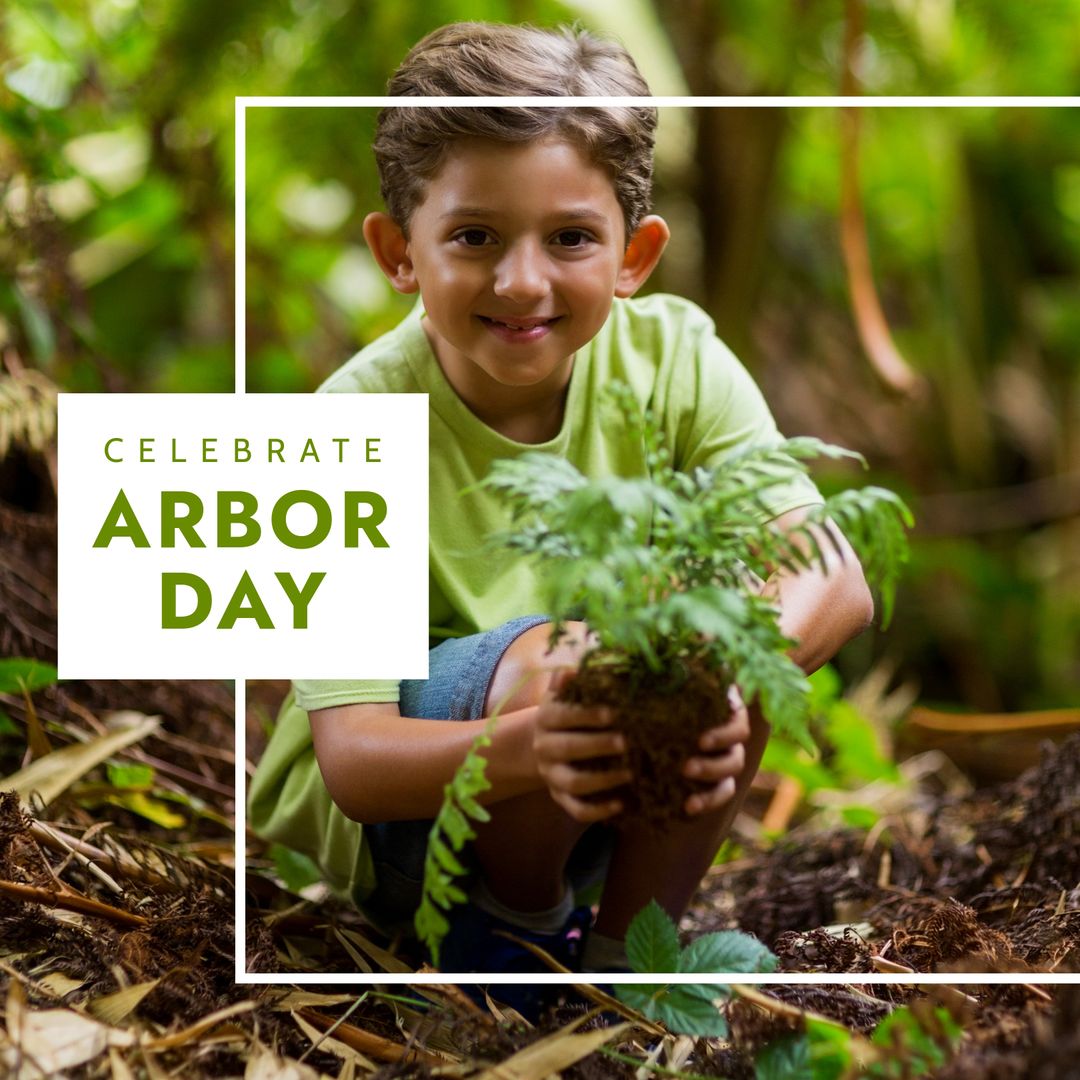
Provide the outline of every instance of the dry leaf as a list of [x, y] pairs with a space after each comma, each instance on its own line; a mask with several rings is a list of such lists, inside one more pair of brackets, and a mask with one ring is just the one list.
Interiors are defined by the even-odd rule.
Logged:
[[368, 974], [373, 974], [373, 970], [371, 966], [363, 956], [353, 946], [348, 939], [343, 936], [338, 928], [334, 926], [334, 933], [338, 940], [346, 950], [353, 962], [361, 972]]
[[344, 994], [324, 994], [295, 989], [288, 992], [276, 1000], [270, 1007], [272, 1011], [289, 1011], [306, 1007], [327, 1007], [339, 1004], [350, 1003], [356, 1000], [356, 995]]
[[168, 1035], [145, 1040], [143, 1046], [149, 1050], [171, 1049], [198, 1038], [223, 1020], [255, 1008], [255, 1002], [249, 1000], [237, 1003], [210, 1014], [181, 1031]]
[[543, 1080], [580, 1061], [633, 1026], [625, 1023], [584, 1033], [572, 1033], [566, 1028], [529, 1046], [482, 1073], [476, 1080]]
[[135, 1076], [130, 1067], [119, 1052], [115, 1047], [110, 1047], [109, 1052], [109, 1060], [111, 1071], [112, 1080], [135, 1080]]
[[132, 1033], [115, 1029], [69, 1009], [38, 1010], [28, 1011], [20, 1006], [15, 1011], [17, 1018], [13, 1021], [10, 994], [8, 1015], [9, 1041], [0, 1052], [0, 1062], [23, 1080], [41, 1080], [92, 1061], [105, 1052], [109, 1046], [129, 1046], [136, 1040]]
[[325, 1036], [312, 1024], [303, 1018], [299, 1013], [294, 1011], [291, 1015], [297, 1024], [313, 1044], [318, 1044], [319, 1050], [324, 1050], [346, 1061], [356, 1061], [369, 1072], [375, 1072], [378, 1067], [375, 1063], [351, 1047], [332, 1036]]
[[334, 928], [339, 936], [343, 936], [353, 943], [372, 960], [381, 966], [384, 971], [391, 972], [412, 974], [414, 970], [387, 951], [379, 947], [354, 930]]
[[86, 980], [72, 978], [60, 972], [53, 972], [37, 980], [37, 986], [51, 996], [60, 998], [84, 985]]
[[159, 983], [160, 979], [149, 981], [129, 986], [90, 1001], [87, 1006], [89, 1012], [103, 1022], [115, 1025], [121, 1023]]
[[160, 718], [131, 711], [113, 713], [108, 719], [112, 729], [109, 734], [95, 738], [86, 743], [69, 745], [37, 759], [26, 767], [5, 780], [0, 780], [0, 789], [14, 789], [25, 804], [35, 792], [43, 804], [48, 805], [77, 780], [118, 751], [144, 738], [157, 728]]
[[320, 1073], [307, 1065], [292, 1059], [280, 1057], [262, 1043], [257, 1043], [253, 1049], [244, 1073], [244, 1080], [318, 1080]]

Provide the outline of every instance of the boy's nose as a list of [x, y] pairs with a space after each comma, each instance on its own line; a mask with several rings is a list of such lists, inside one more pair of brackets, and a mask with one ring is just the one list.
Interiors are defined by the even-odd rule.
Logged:
[[536, 251], [534, 245], [523, 243], [511, 246], [499, 261], [495, 270], [494, 292], [497, 296], [517, 302], [532, 301], [546, 296], [550, 288], [544, 265], [543, 254]]

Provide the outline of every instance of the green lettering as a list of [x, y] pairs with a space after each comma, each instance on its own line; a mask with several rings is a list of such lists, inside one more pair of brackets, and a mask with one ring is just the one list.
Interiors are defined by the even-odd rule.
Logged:
[[131, 539], [135, 548], [149, 548], [150, 544], [122, 488], [118, 493], [102, 527], [93, 544], [93, 548], [106, 548], [114, 538], [125, 537]]
[[[314, 491], [301, 489], [282, 495], [275, 504], [272, 511], [272, 528], [275, 535], [281, 542], [294, 549], [306, 549], [314, 547], [321, 543], [329, 533], [332, 517], [329, 506], [324, 498]], [[312, 506], [316, 513], [316, 523], [312, 532], [304, 536], [293, 533], [287, 523], [287, 514], [291, 507], [300, 503], [306, 503]]]
[[307, 611], [309, 603], [325, 576], [325, 572], [315, 572], [310, 574], [302, 590], [298, 591], [294, 580], [289, 572], [276, 572], [275, 575], [293, 606], [293, 629], [308, 629]]
[[319, 461], [318, 453], [312, 438], [308, 438], [305, 443], [304, 448], [300, 457], [300, 462], [305, 461], [308, 457], [312, 457], [317, 464]]
[[[384, 520], [387, 512], [386, 502], [378, 493], [366, 491], [346, 491], [345, 496], [345, 548], [355, 548], [359, 546], [359, 531], [363, 531], [373, 547], [380, 548], [390, 547], [388, 543], [377, 528]], [[366, 505], [369, 509], [369, 513], [361, 518], [359, 511], [360, 505]]]
[[268, 440], [268, 463], [273, 460], [275, 455], [280, 462], [284, 463], [283, 451], [284, 443], [283, 439], [270, 437]]
[[[161, 531], [163, 548], [171, 548], [176, 546], [176, 531], [181, 532], [189, 547], [202, 549], [205, 545], [196, 532], [195, 525], [201, 520], [203, 513], [203, 504], [198, 495], [192, 492], [163, 490], [161, 494]], [[178, 514], [178, 509], [181, 505], [187, 512], [183, 514]]]
[[[258, 506], [256, 495], [242, 491], [218, 491], [217, 496], [217, 547], [222, 548], [248, 547], [257, 543], [261, 535], [261, 525], [253, 518]], [[242, 525], [243, 531], [238, 535], [234, 535], [233, 529], [234, 525]]]
[[241, 437], [234, 438], [234, 460], [237, 462], [247, 462], [251, 460], [251, 453], [248, 439]]
[[239, 618], [254, 618], [260, 629], [274, 629], [274, 625], [248, 574], [245, 570], [218, 624], [218, 629], [231, 629]]
[[[178, 572], [164, 572], [162, 576], [162, 629], [184, 629], [196, 626], [203, 622], [209, 613], [211, 606], [211, 590], [203, 579], [194, 574]], [[179, 586], [187, 586], [195, 592], [196, 602], [194, 610], [185, 616], [177, 613], [176, 593]]]

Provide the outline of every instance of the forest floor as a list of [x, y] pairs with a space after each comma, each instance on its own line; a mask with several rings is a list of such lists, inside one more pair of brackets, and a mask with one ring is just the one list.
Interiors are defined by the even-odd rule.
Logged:
[[[221, 682], [145, 683], [67, 682], [24, 694], [0, 694], [0, 790], [14, 791], [0, 801], [0, 1074], [17, 1076], [128, 1077], [404, 1077], [438, 1075], [508, 1080], [644, 1076], [642, 1062], [659, 1075], [754, 1077], [760, 1049], [829, 1017], [856, 1041], [905, 1005], [945, 1006], [963, 1032], [958, 1039], [940, 1039], [938, 1078], [1074, 1077], [1080, 1054], [1080, 986], [1040, 983], [1043, 973], [1080, 973], [1080, 736], [1045, 750], [1041, 763], [1012, 782], [961, 792], [929, 773], [870, 830], [827, 828], [813, 818], [771, 842], [745, 837], [736, 858], [713, 869], [681, 926], [684, 937], [736, 926], [754, 934], [778, 955], [782, 972], [836, 974], [831, 985], [771, 984], [739, 992], [727, 1007], [728, 1039], [679, 1037], [633, 1014], [619, 1022], [596, 991], [566, 988], [563, 1001], [533, 1027], [493, 1003], [477, 1006], [456, 987], [378, 985], [378, 971], [413, 969], [408, 944], [394, 957], [355, 912], [312, 886], [300, 896], [286, 890], [264, 845], [247, 837], [247, 969], [281, 973], [278, 986], [234, 982], [234, 726], [231, 686]], [[0, 507], [0, 655], [55, 658], [55, 595], [51, 517]], [[932, 973], [1015, 973], [1016, 982], [934, 986], [918, 977]], [[297, 973], [363, 972], [356, 985], [289, 985]], [[897, 1043], [874, 1076], [907, 1075], [909, 1050]], [[879, 972], [910, 974], [904, 985], [870, 983], [860, 977]], [[255, 708], [247, 729], [258, 735]]]
[[[409, 948], [392, 961], [356, 912], [309, 889], [306, 900], [283, 889], [261, 844], [251, 839], [247, 939], [249, 969], [281, 972], [281, 986], [237, 985], [234, 980], [231, 693], [221, 684], [86, 683], [54, 687], [34, 694], [34, 710], [56, 753], [64, 742], [90, 761], [88, 748], [154, 713], [162, 718], [135, 742], [112, 755], [112, 763], [154, 768], [149, 790], [126, 791], [97, 766], [81, 774], [76, 763], [59, 782], [67, 785], [31, 817], [24, 812], [35, 800], [9, 795], [0, 804], [0, 968], [6, 1036], [0, 1060], [26, 1078], [42, 1075], [184, 1076], [357, 1076], [487, 1075], [501, 1061], [507, 1077], [632, 1077], [638, 1064], [660, 1050], [659, 1066], [700, 1076], [753, 1077], [757, 1050], [816, 1016], [830, 1017], [855, 1035], [867, 1034], [896, 1007], [921, 1000], [947, 1005], [964, 1031], [935, 1075], [949, 1078], [1071, 1076], [1080, 1050], [1080, 987], [1039, 984], [1040, 973], [1080, 970], [1080, 738], [1047, 752], [1041, 765], [1015, 781], [961, 797], [914, 791], [910, 805], [873, 833], [800, 826], [772, 845], [745, 845], [737, 860], [715, 867], [680, 928], [688, 936], [736, 925], [755, 934], [779, 955], [783, 972], [832, 972], [843, 979], [831, 985], [767, 985], [728, 1006], [729, 1040], [677, 1038], [641, 1021], [636, 1029], [587, 1017], [591, 1001], [571, 989], [538, 1027], [497, 1021], [506, 1010], [476, 1006], [452, 987], [289, 986], [290, 974], [409, 970]], [[925, 972], [1011, 972], [1017, 983], [937, 987], [917, 982]], [[914, 973], [911, 985], [869, 984], [858, 976], [878, 971]], [[168, 806], [177, 818], [149, 821], [137, 794]], [[18, 724], [26, 719], [17, 699], [2, 702]]]

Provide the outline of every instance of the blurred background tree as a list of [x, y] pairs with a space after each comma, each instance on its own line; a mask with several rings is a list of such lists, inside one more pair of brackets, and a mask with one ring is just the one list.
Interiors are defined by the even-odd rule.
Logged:
[[[651, 288], [678, 292], [703, 304], [758, 379], [786, 433], [813, 433], [863, 451], [877, 479], [906, 494], [920, 520], [913, 567], [888, 636], [866, 635], [847, 650], [841, 668], [891, 665], [928, 700], [987, 711], [1080, 704], [1080, 115], [1075, 108], [874, 108], [860, 115], [857, 183], [876, 289], [891, 333], [922, 388], [918, 394], [896, 394], [878, 379], [859, 338], [841, 240], [842, 123], [835, 108], [663, 110], [656, 202], [676, 237]], [[66, 390], [227, 391], [233, 387], [233, 96], [238, 95], [378, 94], [411, 43], [438, 25], [465, 18], [552, 24], [574, 20], [623, 38], [657, 94], [834, 94], [846, 67], [864, 95], [1080, 93], [1080, 0], [955, 5], [949, 0], [876, 0], [845, 6], [805, 0], [760, 5], [744, 0], [440, 0], [420, 7], [355, 0], [48, 0], [8, 0], [0, 45], [0, 343], [8, 371], [31, 366]], [[372, 109], [262, 108], [247, 111], [247, 387], [261, 391], [309, 391], [358, 348], [394, 325], [411, 303], [387, 287], [362, 244], [361, 221], [379, 202], [370, 148]], [[853, 11], [862, 18], [862, 33], [845, 35]], [[853, 479], [825, 475], [823, 487]]]

